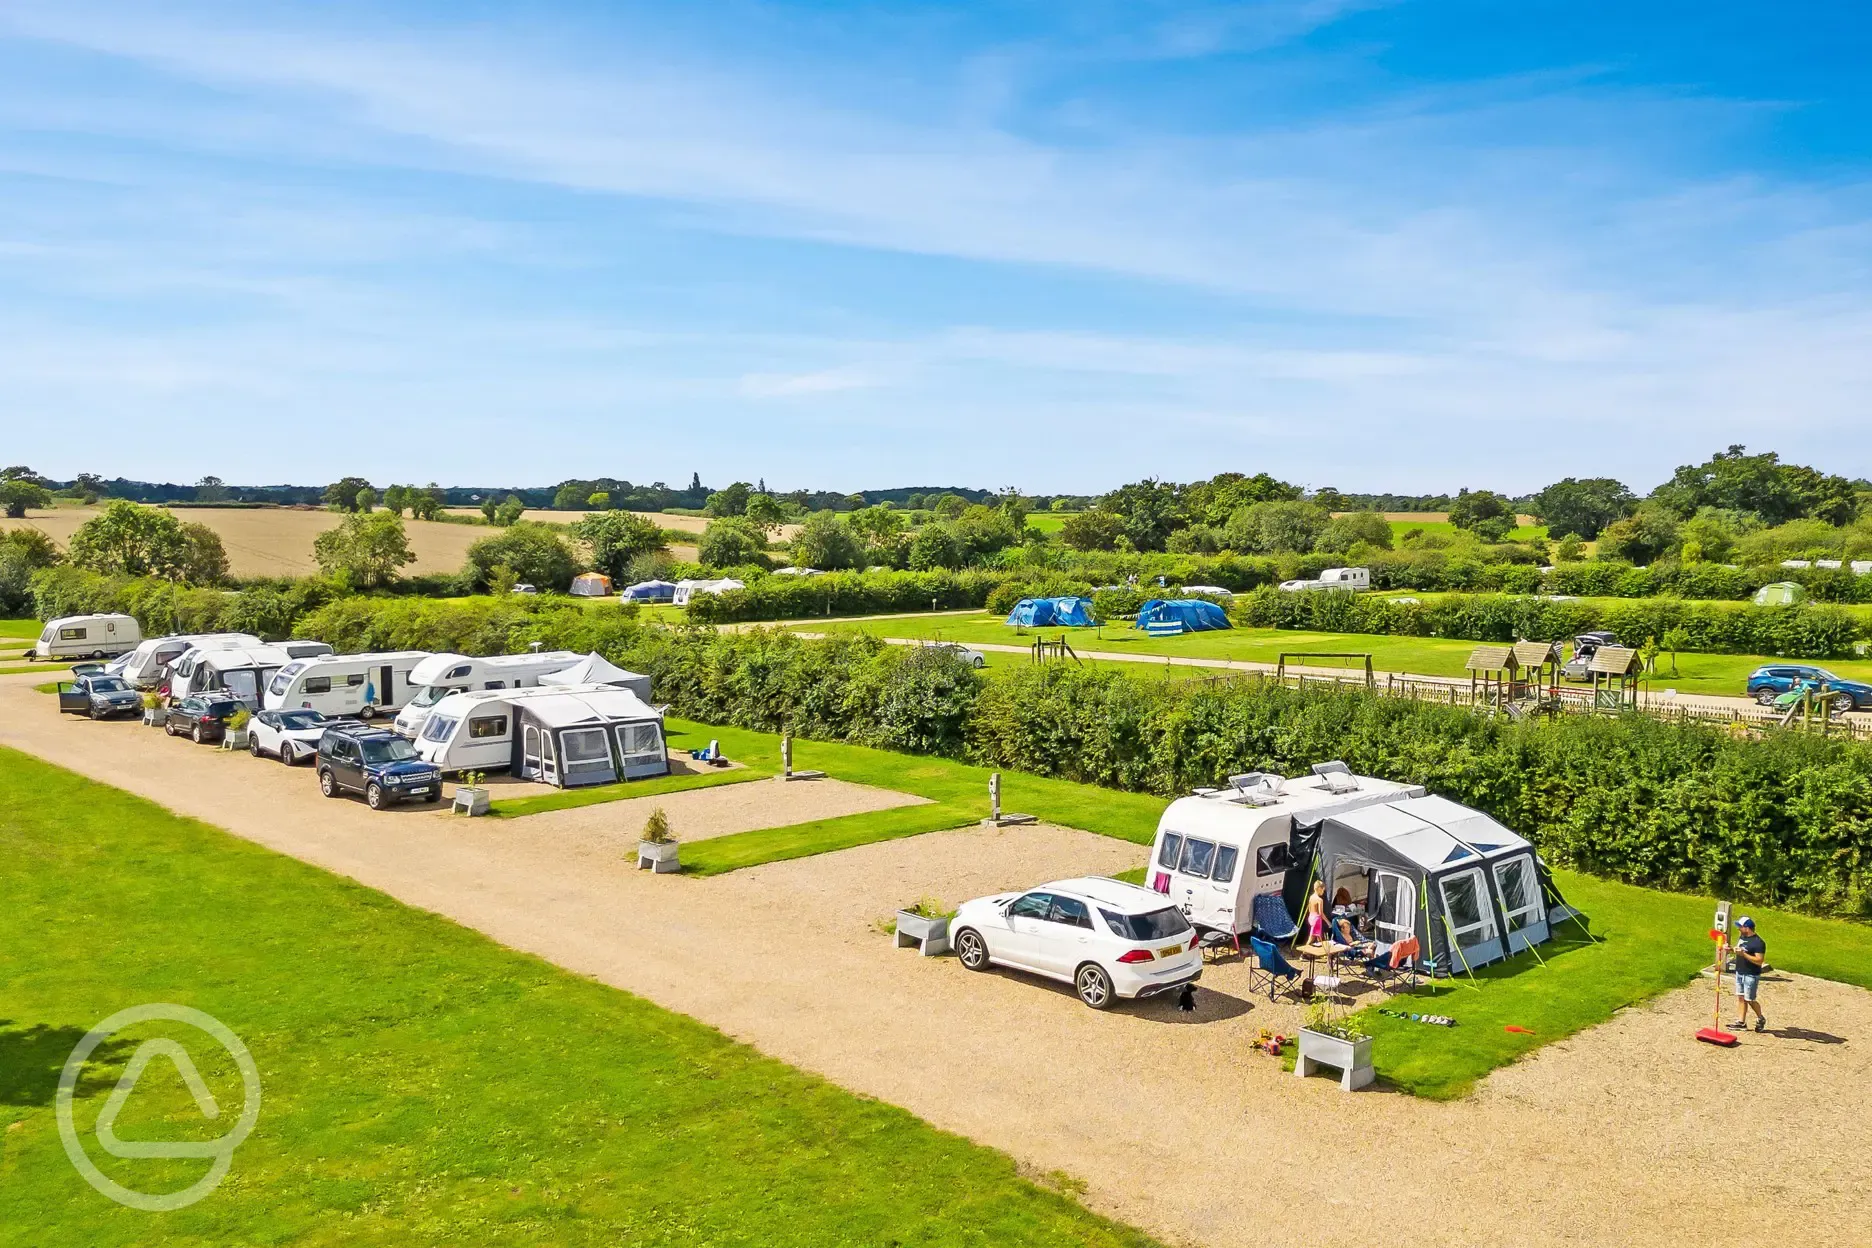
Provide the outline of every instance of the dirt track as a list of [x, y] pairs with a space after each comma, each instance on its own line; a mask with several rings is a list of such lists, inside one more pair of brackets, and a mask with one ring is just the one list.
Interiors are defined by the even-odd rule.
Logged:
[[[1087, 1181], [1089, 1204], [1175, 1241], [1227, 1246], [1293, 1242], [1448, 1244], [1581, 1243], [1712, 1244], [1813, 1226], [1813, 1237], [1851, 1241], [1867, 1226], [1863, 1160], [1872, 1148], [1863, 1092], [1872, 1073], [1872, 994], [1815, 980], [1768, 984], [1769, 1015], [1784, 1032], [1722, 1053], [1687, 1038], [1707, 1018], [1706, 988], [1692, 987], [1495, 1074], [1470, 1101], [1441, 1105], [1376, 1091], [1348, 1098], [1327, 1080], [1297, 1081], [1244, 1043], [1259, 1025], [1289, 1026], [1292, 1016], [1244, 993], [1239, 966], [1211, 970], [1193, 1016], [1162, 1000], [1095, 1015], [1061, 989], [896, 950], [873, 926], [896, 905], [930, 893], [952, 902], [998, 888], [1136, 865], [1137, 846], [1049, 827], [937, 833], [700, 880], [635, 873], [622, 855], [562, 842], [544, 821], [458, 820], [420, 807], [374, 815], [357, 803], [319, 798], [309, 773], [173, 741], [139, 726], [60, 719], [27, 678], [0, 678], [0, 740], [159, 801], [711, 1023], [771, 1054], [1006, 1151], [1039, 1173], [1059, 1169]], [[794, 818], [789, 787], [756, 782], [726, 790], [766, 790], [773, 825]], [[674, 820], [701, 818], [700, 793], [659, 798]], [[1738, 1140], [1754, 1148], [1740, 1181]]]

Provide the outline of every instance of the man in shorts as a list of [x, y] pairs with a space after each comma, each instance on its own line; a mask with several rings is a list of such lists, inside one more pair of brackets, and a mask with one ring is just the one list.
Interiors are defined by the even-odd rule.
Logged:
[[1749, 1010], [1753, 1007], [1756, 1019], [1754, 1029], [1758, 1033], [1765, 1031], [1765, 1017], [1757, 999], [1761, 974], [1765, 965], [1765, 942], [1757, 935], [1753, 919], [1745, 915], [1736, 922], [1740, 935], [1735, 947], [1735, 973], [1740, 1017], [1730, 1025], [1730, 1030], [1743, 1031], [1747, 1025]]

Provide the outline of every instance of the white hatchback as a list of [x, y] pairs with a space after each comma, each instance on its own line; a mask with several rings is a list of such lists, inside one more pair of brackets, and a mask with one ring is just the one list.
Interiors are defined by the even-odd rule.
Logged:
[[1144, 998], [1197, 982], [1203, 969], [1196, 934], [1188, 919], [1160, 893], [1100, 876], [1053, 882], [1025, 892], [1003, 893], [963, 903], [950, 924], [951, 944], [965, 968], [981, 972], [993, 964], [1026, 971], [1071, 984], [1085, 1005], [1103, 1010], [1119, 999]]
[[316, 757], [319, 742], [326, 730], [335, 725], [357, 723], [353, 719], [329, 717], [315, 710], [301, 709], [263, 710], [254, 715], [249, 725], [249, 750], [255, 757], [274, 756], [289, 767]]

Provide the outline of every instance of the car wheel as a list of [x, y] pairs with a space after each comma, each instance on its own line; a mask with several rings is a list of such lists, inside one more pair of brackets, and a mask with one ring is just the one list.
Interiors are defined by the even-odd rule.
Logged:
[[385, 792], [379, 784], [372, 782], [367, 787], [365, 793], [367, 804], [372, 810], [381, 810], [385, 803]]
[[174, 725], [166, 719], [162, 725], [166, 735], [172, 737], [174, 736]]
[[1109, 976], [1097, 963], [1087, 963], [1079, 968], [1075, 976], [1075, 990], [1083, 1003], [1094, 1010], [1105, 1010], [1117, 999]]
[[325, 797], [334, 798], [338, 795], [334, 776], [330, 770], [321, 770], [319, 777], [320, 790]]
[[973, 667], [977, 669], [984, 669], [986, 665], [984, 657], [976, 656], [972, 662]]
[[1842, 715], [1855, 710], [1855, 701], [1852, 694], [1845, 692], [1839, 692], [1830, 699], [1831, 712], [1836, 715]]
[[293, 745], [289, 742], [282, 742], [279, 751], [279, 759], [283, 765], [290, 767], [295, 765], [296, 757]]
[[[100, 716], [98, 709], [94, 704], [87, 706], [86, 713], [87, 717], [94, 721], [98, 720]], [[1849, 704], [1848, 709], [1851, 709]]]
[[1778, 695], [1774, 690], [1765, 688], [1758, 691], [1754, 696], [1755, 701], [1760, 705], [1766, 707], [1772, 707]]
[[94, 661], [102, 660], [106, 657], [103, 651], [94, 651], [89, 657]]
[[204, 734], [201, 726], [197, 723], [190, 731], [191, 740], [198, 745], [204, 743]]
[[986, 971], [990, 964], [989, 952], [983, 937], [973, 929], [962, 928], [953, 936], [952, 944], [963, 967], [972, 971]]
[[263, 757], [263, 751], [260, 745], [257, 735], [250, 732], [249, 739], [249, 751], [252, 756], [258, 758]]

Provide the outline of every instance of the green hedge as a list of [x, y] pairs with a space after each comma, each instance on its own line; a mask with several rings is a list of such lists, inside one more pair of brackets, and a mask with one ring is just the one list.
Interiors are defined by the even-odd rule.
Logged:
[[997, 588], [1016, 579], [1010, 573], [983, 571], [933, 571], [925, 572], [838, 572], [815, 576], [768, 576], [749, 582], [745, 589], [697, 596], [689, 603], [689, 617], [702, 623], [796, 619], [830, 615], [857, 615], [982, 607]]
[[1603, 603], [1552, 600], [1528, 596], [1453, 594], [1426, 602], [1408, 603], [1370, 595], [1322, 592], [1290, 593], [1264, 587], [1234, 600], [1232, 616], [1239, 625], [1320, 631], [1442, 637], [1482, 641], [1561, 640], [1592, 629], [1612, 630], [1625, 645], [1638, 646], [1680, 628], [1687, 639], [1681, 648], [1688, 651], [1764, 654], [1803, 658], [1848, 657], [1867, 632], [1866, 622], [1850, 611], [1828, 604], [1768, 607], [1659, 598]]

